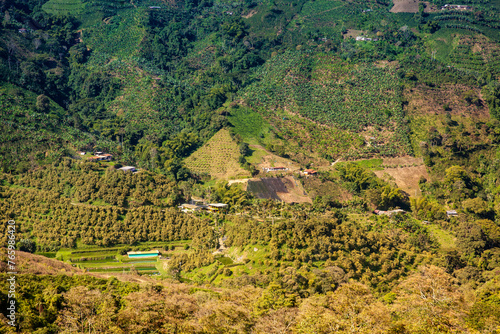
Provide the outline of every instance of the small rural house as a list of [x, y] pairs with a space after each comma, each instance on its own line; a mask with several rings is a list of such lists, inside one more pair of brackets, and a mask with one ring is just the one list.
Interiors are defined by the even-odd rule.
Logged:
[[447, 217], [454, 217], [458, 216], [458, 212], [455, 210], [448, 210], [450, 211], [446, 211]]
[[284, 167], [266, 167], [268, 168], [263, 168], [263, 170], [267, 172], [278, 171], [288, 171], [288, 168]]
[[97, 155], [89, 157], [88, 160], [92, 162], [103, 161], [111, 161], [113, 156], [110, 154], [102, 154], [102, 153]]
[[126, 172], [135, 172], [136, 170], [137, 169], [133, 166], [125, 166], [118, 169], [119, 170]]
[[197, 212], [201, 211], [204, 207], [199, 205], [191, 204], [184, 203], [179, 206], [182, 212], [189, 213]]
[[386, 211], [380, 210], [375, 210], [372, 212], [378, 215], [385, 215], [391, 217], [392, 217], [400, 213], [405, 213], [405, 211], [401, 209], [397, 209], [393, 210]]
[[306, 169], [305, 171], [304, 169], [304, 174], [307, 175], [317, 175], [317, 171], [312, 169]]
[[103, 155], [99, 155], [96, 157], [100, 158], [101, 161], [111, 161], [113, 156], [110, 154], [101, 154]]
[[228, 205], [229, 204], [219, 203], [210, 203], [212, 204], [208, 204], [208, 211], [214, 213], [226, 212]]

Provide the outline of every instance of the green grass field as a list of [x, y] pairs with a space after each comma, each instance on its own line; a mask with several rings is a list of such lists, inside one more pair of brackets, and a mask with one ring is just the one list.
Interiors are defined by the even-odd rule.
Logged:
[[456, 239], [451, 233], [444, 230], [440, 227], [439, 226], [434, 224], [431, 224], [427, 226], [432, 235], [435, 237], [443, 249], [454, 249], [456, 246]]
[[383, 170], [382, 166], [383, 162], [383, 160], [381, 159], [370, 159], [368, 160], [364, 160], [356, 161], [357, 164], [365, 168], [373, 170]]

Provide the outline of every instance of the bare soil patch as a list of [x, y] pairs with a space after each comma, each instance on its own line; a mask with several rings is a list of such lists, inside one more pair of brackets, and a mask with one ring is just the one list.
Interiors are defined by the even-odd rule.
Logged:
[[312, 203], [311, 198], [305, 193], [304, 189], [298, 180], [297, 180], [292, 176], [288, 176], [281, 178], [277, 178], [269, 177], [257, 179], [252, 179], [248, 180], [247, 192], [248, 191], [252, 193], [258, 198], [281, 200], [287, 203]]
[[429, 178], [429, 175], [424, 164], [419, 166], [404, 167], [394, 168], [386, 168], [383, 170], [373, 172], [380, 178], [390, 182], [393, 181], [401, 189], [406, 192], [411, 196], [417, 196], [421, 195], [418, 182], [421, 177]]
[[418, 5], [419, 1], [417, 0], [393, 0], [393, 2], [394, 6], [390, 9], [390, 12], [395, 13], [417, 13], [418, 11]]
[[389, 67], [392, 68], [396, 67], [399, 65], [399, 61], [393, 61], [382, 60], [374, 62], [374, 64], [376, 67], [383, 68]]
[[338, 201], [343, 202], [350, 200], [353, 198], [352, 194], [338, 184], [328, 180], [322, 180], [318, 177], [306, 177], [301, 180], [310, 197], [314, 199], [318, 196], [331, 196], [331, 198]]

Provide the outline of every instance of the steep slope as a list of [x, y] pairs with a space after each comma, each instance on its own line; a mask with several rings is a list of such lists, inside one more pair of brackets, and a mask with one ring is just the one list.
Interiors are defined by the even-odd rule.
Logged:
[[[94, 137], [78, 130], [75, 120], [69, 117], [63, 109], [43, 94], [37, 96], [33, 93], [12, 85], [5, 84], [0, 86], [0, 114], [2, 118], [0, 125], [0, 162], [4, 172], [14, 171], [21, 172], [35, 168], [40, 165], [49, 164], [59, 160], [62, 155], [73, 155], [75, 151], [84, 147], [96, 145], [97, 141]], [[107, 144], [102, 142], [103, 147]]]

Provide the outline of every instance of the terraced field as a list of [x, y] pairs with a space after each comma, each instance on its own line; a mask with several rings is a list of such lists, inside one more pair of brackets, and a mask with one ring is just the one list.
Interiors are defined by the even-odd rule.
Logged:
[[447, 61], [455, 67], [474, 72], [481, 72], [486, 65], [494, 74], [498, 75], [498, 70], [500, 63], [500, 48], [491, 40], [483, 36], [461, 36], [458, 40], [458, 44], [448, 56]]
[[240, 154], [238, 146], [234, 140], [231, 137], [227, 129], [222, 129], [217, 133], [204, 145], [185, 160], [186, 166], [192, 171], [198, 174], [207, 174], [217, 178], [239, 178], [250, 177], [250, 173], [242, 168], [240, 166], [238, 160]]
[[[158, 258], [130, 258], [126, 255], [120, 255], [125, 251], [129, 251], [133, 248], [127, 245], [118, 245], [113, 247], [103, 248], [97, 247], [70, 249], [60, 249], [57, 254], [51, 253], [39, 253], [42, 255], [56, 258], [88, 272], [111, 273], [120, 273], [137, 272], [141, 274], [160, 274], [159, 268], [163, 265], [163, 260]], [[158, 249], [160, 250], [169, 248], [171, 252], [182, 248], [187, 241], [177, 241], [175, 242], [164, 242], [144, 243], [137, 249], [144, 250]]]

